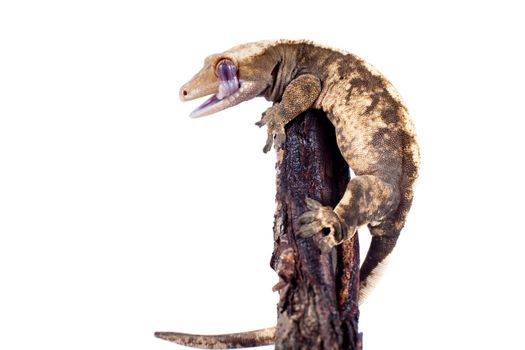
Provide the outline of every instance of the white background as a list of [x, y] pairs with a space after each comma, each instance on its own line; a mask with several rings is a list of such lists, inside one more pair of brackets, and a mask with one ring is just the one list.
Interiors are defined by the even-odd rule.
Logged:
[[[267, 327], [275, 323], [277, 295], [270, 291], [277, 278], [268, 265], [273, 245], [274, 179], [275, 154], [262, 154], [265, 132], [252, 125], [269, 104], [260, 98], [207, 118], [192, 120], [187, 116], [199, 102], [183, 104], [178, 101], [178, 88], [199, 69], [205, 56], [244, 42], [281, 38], [306, 38], [360, 55], [384, 73], [400, 91], [413, 116], [421, 145], [422, 169], [414, 206], [384, 279], [360, 311], [365, 349], [524, 349], [523, 326], [524, 301], [523, 154], [524, 87], [523, 12], [515, 1], [438, 1], [321, 1], [226, 1], [1, 1], [0, 6], [0, 349], [175, 349], [179, 346], [152, 337], [155, 330], [215, 333]], [[368, 243], [366, 231], [361, 233], [363, 245]]]

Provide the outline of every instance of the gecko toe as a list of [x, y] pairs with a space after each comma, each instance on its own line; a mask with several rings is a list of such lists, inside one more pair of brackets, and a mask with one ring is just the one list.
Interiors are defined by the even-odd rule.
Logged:
[[305, 224], [300, 227], [296, 234], [300, 237], [306, 238], [310, 238], [323, 229], [323, 224], [322, 226], [321, 222], [316, 220], [308, 224]]
[[323, 254], [329, 253], [338, 243], [335, 239], [333, 234], [330, 234], [324, 237], [317, 243], [319, 248]]
[[299, 223], [302, 224], [307, 224], [312, 222], [317, 219], [317, 211], [308, 211], [304, 213], [298, 218]]
[[286, 139], [286, 135], [283, 127], [282, 130], [280, 128], [275, 134], [275, 142], [274, 140], [275, 148], [278, 149], [283, 149]]
[[267, 140], [265, 145], [263, 149], [263, 152], [266, 153], [270, 151], [273, 144], [273, 137], [272, 133], [268, 132]]
[[316, 210], [322, 207], [321, 203], [311, 198], [307, 197], [305, 199], [306, 206], [307, 204], [308, 209], [312, 210]]

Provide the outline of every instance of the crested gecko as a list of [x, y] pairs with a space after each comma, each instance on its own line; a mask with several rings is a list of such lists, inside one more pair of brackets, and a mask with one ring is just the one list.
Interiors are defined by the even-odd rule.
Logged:
[[[279, 151], [285, 141], [285, 125], [300, 114], [310, 108], [323, 110], [335, 128], [337, 144], [343, 157], [356, 176], [351, 179], [343, 196], [334, 209], [309, 198], [305, 199], [308, 210], [297, 219], [301, 225], [298, 235], [308, 239], [324, 229], [330, 230], [318, 243], [321, 253], [328, 253], [335, 246], [354, 235], [359, 226], [368, 225], [372, 238], [370, 247], [360, 270], [359, 304], [363, 302], [380, 275], [396, 243], [411, 205], [419, 166], [419, 150], [412, 122], [399, 94], [387, 79], [369, 64], [352, 54], [300, 40], [276, 40], [244, 44], [206, 58], [202, 69], [180, 89], [180, 99], [186, 101], [213, 95], [189, 115], [194, 118], [212, 114], [259, 96], [275, 103], [266, 110], [257, 125], [267, 127], [267, 138], [263, 151], [268, 152], [273, 146]], [[274, 327], [251, 332], [212, 336], [195, 335], [169, 332], [157, 332], [156, 336], [176, 343], [207, 348], [222, 348], [271, 344], [274, 338]]]

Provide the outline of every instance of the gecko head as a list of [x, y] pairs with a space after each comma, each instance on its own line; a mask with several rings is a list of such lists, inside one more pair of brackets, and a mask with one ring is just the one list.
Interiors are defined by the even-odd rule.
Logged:
[[265, 59], [261, 55], [247, 54], [251, 51], [241, 50], [237, 47], [224, 53], [209, 56], [205, 59], [203, 68], [188, 82], [180, 88], [180, 98], [183, 102], [210, 95], [213, 95], [190, 114], [192, 118], [200, 117], [212, 114], [251, 99], [262, 94], [271, 83], [272, 77], [266, 68]]

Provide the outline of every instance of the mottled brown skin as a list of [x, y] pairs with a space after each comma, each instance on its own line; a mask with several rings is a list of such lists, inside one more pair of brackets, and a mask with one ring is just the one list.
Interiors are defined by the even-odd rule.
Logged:
[[268, 126], [268, 136], [264, 151], [270, 151], [273, 142], [279, 153], [285, 138], [284, 125], [309, 108], [322, 109], [335, 127], [337, 142], [343, 157], [356, 175], [349, 183], [343, 197], [335, 208], [327, 207], [311, 199], [306, 199], [308, 210], [298, 220], [302, 226], [298, 234], [307, 239], [327, 228], [330, 232], [318, 242], [323, 254], [353, 235], [359, 226], [368, 225], [372, 236], [372, 243], [360, 271], [360, 303], [364, 299], [395, 245], [412, 202], [414, 183], [417, 177], [419, 161], [419, 152], [412, 124], [407, 111], [398, 94], [389, 82], [370, 65], [351, 54], [319, 46], [307, 41], [280, 40], [253, 43], [237, 46], [221, 54], [211, 56], [206, 59], [204, 68], [191, 80], [181, 88], [181, 100], [188, 100], [216, 92], [217, 80], [213, 74], [215, 65], [223, 58], [231, 59], [238, 66], [238, 78], [242, 82], [239, 94], [214, 109], [211, 114], [257, 96], [263, 96], [275, 104], [264, 113], [258, 126]]
[[155, 336], [162, 339], [174, 342], [178, 344], [207, 349], [217, 349], [240, 348], [268, 345], [272, 345], [275, 337], [275, 332], [274, 328], [267, 328], [249, 332], [234, 333], [223, 335], [198, 335], [170, 332], [156, 332]]

